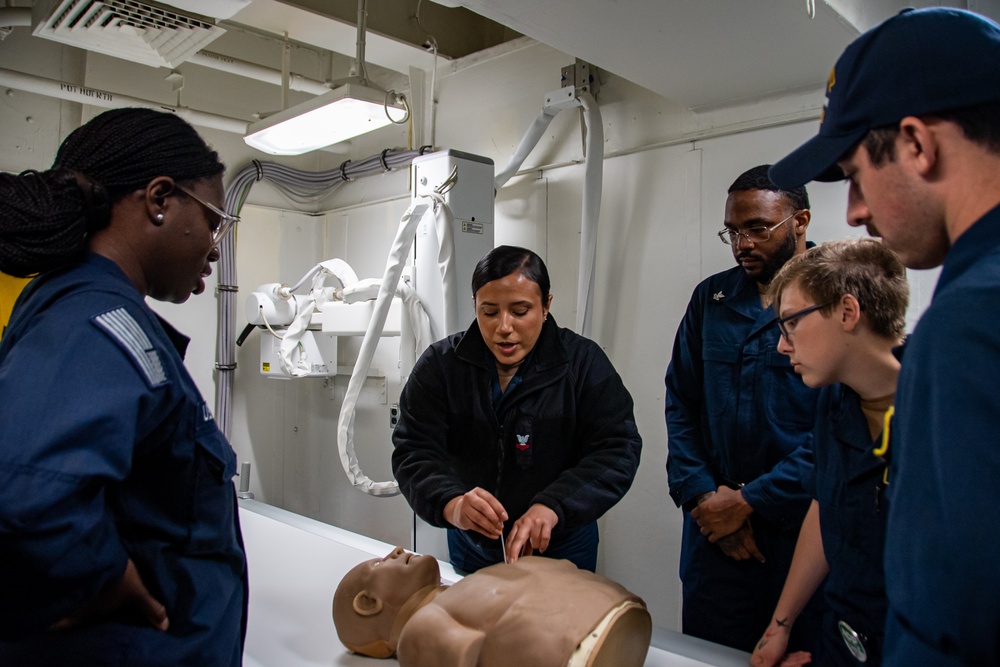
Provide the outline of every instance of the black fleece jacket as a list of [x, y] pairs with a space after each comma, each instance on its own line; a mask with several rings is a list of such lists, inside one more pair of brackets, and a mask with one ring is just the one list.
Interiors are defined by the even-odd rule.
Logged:
[[621, 499], [631, 485], [639, 463], [642, 442], [634, 421], [632, 398], [608, 358], [596, 343], [556, 324], [550, 314], [534, 349], [519, 372], [524, 381], [506, 391], [496, 412], [492, 405], [490, 389], [492, 357], [475, 322], [465, 333], [455, 334], [430, 346], [416, 363], [400, 397], [400, 419], [393, 434], [392, 471], [413, 511], [434, 526], [450, 527], [443, 515], [445, 504], [477, 486], [493, 493], [508, 511], [510, 527], [532, 504], [539, 503], [551, 508], [559, 518], [552, 538], [597, 519]]

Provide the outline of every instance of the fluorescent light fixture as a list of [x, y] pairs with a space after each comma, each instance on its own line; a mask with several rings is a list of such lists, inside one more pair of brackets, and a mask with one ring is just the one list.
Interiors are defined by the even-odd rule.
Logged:
[[[378, 90], [358, 82], [344, 84], [301, 104], [277, 113], [249, 125], [244, 141], [250, 146], [267, 153], [277, 155], [297, 155], [322, 148], [388, 125], [392, 122], [387, 114], [393, 111], [407, 111], [395, 93]], [[394, 122], [402, 122], [398, 117], [406, 118], [405, 114], [396, 114]]]

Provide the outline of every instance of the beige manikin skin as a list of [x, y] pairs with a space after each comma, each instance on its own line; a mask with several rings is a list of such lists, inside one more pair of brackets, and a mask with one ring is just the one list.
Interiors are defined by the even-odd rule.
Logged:
[[384, 559], [374, 559], [357, 566], [344, 577], [334, 598], [334, 618], [341, 641], [353, 651], [382, 658], [395, 653], [401, 667], [436, 667], [443, 664], [471, 667], [530, 665], [541, 667], [642, 667], [651, 637], [651, 619], [641, 599], [610, 579], [577, 568], [569, 561], [535, 557], [520, 558], [516, 563], [491, 566], [465, 577], [453, 586], [427, 585], [431, 578], [439, 584], [437, 562], [430, 556], [415, 556], [397, 549]]

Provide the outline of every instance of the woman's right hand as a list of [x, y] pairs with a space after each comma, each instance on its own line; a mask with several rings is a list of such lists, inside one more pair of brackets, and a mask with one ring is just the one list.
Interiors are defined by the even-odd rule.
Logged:
[[444, 508], [444, 516], [447, 521], [457, 528], [464, 530], [472, 530], [492, 539], [502, 538], [503, 525], [508, 516], [502, 505], [496, 497], [482, 488], [477, 487], [468, 492], [451, 499]]

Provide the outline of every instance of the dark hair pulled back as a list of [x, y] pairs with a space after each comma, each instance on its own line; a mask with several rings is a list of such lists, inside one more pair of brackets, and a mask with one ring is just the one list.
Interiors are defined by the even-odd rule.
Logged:
[[517, 273], [536, 283], [540, 290], [543, 305], [548, 301], [550, 281], [546, 266], [540, 257], [531, 250], [521, 247], [502, 245], [496, 247], [484, 256], [477, 264], [473, 272], [471, 284], [473, 298], [483, 285], [489, 282], [500, 279], [513, 273]]
[[86, 251], [88, 235], [109, 225], [112, 206], [130, 193], [145, 186], [156, 177], [168, 176], [177, 181], [195, 181], [218, 175], [224, 171], [224, 165], [189, 123], [174, 114], [141, 108], [125, 108], [106, 111], [72, 132], [61, 145], [51, 168], [46, 172], [27, 171], [20, 174], [0, 174], [0, 272], [21, 277], [43, 272], [81, 258]]

